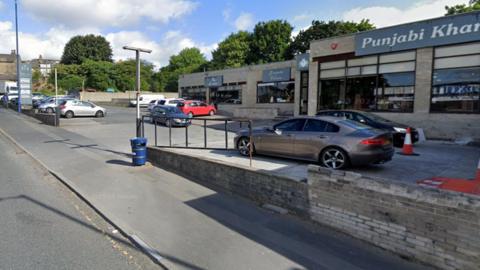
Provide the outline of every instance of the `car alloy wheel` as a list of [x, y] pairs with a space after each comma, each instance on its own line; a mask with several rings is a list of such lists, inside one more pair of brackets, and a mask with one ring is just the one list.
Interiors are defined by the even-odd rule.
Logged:
[[193, 118], [194, 114], [191, 112], [188, 113], [189, 118]]
[[65, 117], [68, 118], [73, 118], [74, 114], [72, 111], [68, 111], [65, 113]]
[[[241, 138], [240, 138], [237, 144], [237, 146], [239, 153], [243, 156], [249, 156], [250, 152], [250, 143], [248, 138], [247, 137], [243, 137]], [[253, 150], [252, 148], [252, 152], [253, 154]]]
[[97, 111], [95, 115], [95, 117], [99, 118], [102, 117], [104, 116], [102, 115], [104, 115], [102, 111]]
[[346, 167], [347, 163], [347, 157], [346, 153], [342, 150], [335, 148], [328, 148], [322, 152], [321, 159], [322, 164], [327, 167], [333, 169], [342, 169]]
[[214, 116], [215, 114], [215, 113], [212, 109], [209, 113], [210, 116]]
[[54, 113], [54, 109], [49, 107], [46, 109], [46, 112], [52, 114], [50, 113]]
[[172, 126], [171, 125], [171, 123], [170, 119], [167, 119], [165, 122], [165, 126], [168, 127]]

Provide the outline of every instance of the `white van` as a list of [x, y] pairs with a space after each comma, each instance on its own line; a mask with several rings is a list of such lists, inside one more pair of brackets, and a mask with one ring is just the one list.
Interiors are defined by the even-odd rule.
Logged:
[[[139, 98], [139, 103], [140, 107], [147, 107], [152, 100], [158, 100], [165, 99], [165, 97], [164, 95], [156, 94], [141, 94]], [[137, 106], [136, 99], [130, 101], [130, 106]]]

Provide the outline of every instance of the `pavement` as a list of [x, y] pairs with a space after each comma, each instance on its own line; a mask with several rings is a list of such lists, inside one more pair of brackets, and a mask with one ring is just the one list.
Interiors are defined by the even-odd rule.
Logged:
[[[142, 240], [163, 265], [170, 269], [430, 269], [425, 266], [404, 260], [393, 254], [367, 244], [330, 229], [299, 220], [293, 217], [279, 215], [258, 207], [254, 204], [239, 198], [216, 192], [179, 176], [152, 166], [132, 167], [130, 161], [128, 141], [123, 140], [123, 136], [130, 136], [135, 131], [107, 135], [102, 128], [109, 125], [99, 125], [86, 136], [63, 128], [56, 128], [44, 125], [26, 116], [0, 108], [0, 128], [19, 143], [33, 156], [66, 182], [130, 237]], [[127, 147], [119, 148], [110, 147], [121, 140]], [[118, 125], [112, 117], [110, 126]]]
[[76, 196], [22, 150], [18, 148], [4, 136], [0, 135], [0, 169], [1, 173], [0, 182], [0, 237], [1, 241], [0, 250], [0, 269], [158, 269], [158, 265], [154, 264], [147, 256], [137, 250], [130, 241], [117, 232], [87, 205]]

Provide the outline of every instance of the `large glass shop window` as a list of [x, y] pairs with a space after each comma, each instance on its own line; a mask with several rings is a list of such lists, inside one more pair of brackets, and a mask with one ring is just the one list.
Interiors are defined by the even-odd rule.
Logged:
[[432, 90], [430, 111], [442, 113], [480, 113], [480, 43], [472, 43], [454, 46], [448, 46], [435, 48], [435, 53], [434, 68], [432, 78]]
[[449, 69], [435, 70], [433, 74], [431, 112], [437, 112], [466, 113], [480, 113], [480, 67], [473, 67], [471, 68], [465, 68]]
[[294, 97], [295, 81], [290, 81], [288, 82], [264, 83], [259, 83], [257, 86], [257, 103], [294, 103]]
[[195, 88], [186, 87], [182, 88], [182, 98], [191, 100], [195, 100], [206, 101], [206, 88]]

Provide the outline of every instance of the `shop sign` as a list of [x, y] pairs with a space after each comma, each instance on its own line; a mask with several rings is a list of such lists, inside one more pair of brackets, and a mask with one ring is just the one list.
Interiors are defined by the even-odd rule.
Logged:
[[31, 64], [23, 63], [21, 64], [20, 65], [20, 90], [19, 94], [21, 99], [21, 104], [24, 105], [32, 105], [32, 68]]
[[358, 33], [355, 37], [355, 54], [358, 56], [396, 51], [435, 46], [451, 44], [455, 44], [480, 40], [480, 12], [473, 12], [452, 16], [448, 16], [440, 18], [418, 22]]
[[263, 82], [273, 82], [290, 81], [291, 75], [291, 68], [283, 68], [279, 69], [263, 70]]
[[223, 85], [223, 76], [221, 75], [217, 76], [213, 76], [205, 77], [205, 81], [204, 83], [205, 87], [219, 87]]
[[305, 53], [296, 56], [297, 70], [300, 71], [308, 71], [309, 69], [309, 61], [310, 55], [309, 53]]

